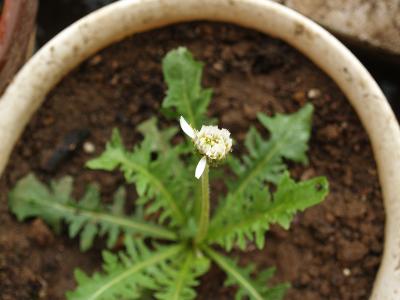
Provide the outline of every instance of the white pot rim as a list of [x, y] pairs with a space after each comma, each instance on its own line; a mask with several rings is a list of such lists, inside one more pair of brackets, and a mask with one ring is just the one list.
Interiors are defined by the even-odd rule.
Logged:
[[400, 235], [398, 231], [400, 227], [400, 130], [394, 114], [380, 89], [374, 80], [358, 60], [335, 38], [321, 27], [305, 17], [287, 8], [269, 0], [121, 0], [89, 15], [68, 27], [37, 52], [16, 76], [0, 100], [0, 174], [3, 172], [13, 147], [33, 114], [42, 103], [49, 91], [71, 70], [84, 60], [99, 50], [132, 34], [180, 22], [199, 20], [221, 21], [235, 24], [253, 29], [281, 39], [296, 48], [315, 63], [333, 79], [345, 94], [356, 111], [369, 136], [377, 163], [384, 200], [386, 216], [384, 254], [370, 299], [383, 300], [400, 299]]

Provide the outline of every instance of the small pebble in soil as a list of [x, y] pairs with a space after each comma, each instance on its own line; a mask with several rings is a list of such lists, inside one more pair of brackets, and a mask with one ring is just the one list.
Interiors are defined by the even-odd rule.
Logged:
[[303, 172], [301, 176], [301, 180], [306, 180], [310, 179], [315, 176], [315, 170], [313, 168], [309, 168]]
[[331, 213], [326, 213], [325, 218], [327, 221], [327, 222], [331, 224], [335, 222], [335, 216]]
[[51, 231], [48, 227], [42, 220], [37, 218], [31, 223], [30, 230], [30, 236], [32, 240], [38, 244], [38, 245], [43, 246], [50, 244], [54, 239], [53, 233]]
[[223, 71], [224, 67], [223, 62], [221, 61], [217, 61], [217, 62], [213, 64], [213, 68], [218, 71]]
[[[359, 241], [342, 241], [340, 248], [337, 254], [339, 260], [343, 261], [344, 262], [354, 262], [361, 261], [365, 256], [368, 252], [368, 250], [367, 246]], [[343, 234], [350, 236], [350, 234], [346, 234], [346, 230], [343, 230]]]
[[252, 244], [249, 244], [246, 249], [247, 252], [248, 250], [248, 252], [257, 250], [257, 249], [256, 245]]
[[321, 91], [319, 89], [315, 88], [308, 90], [307, 97], [310, 99], [315, 99], [321, 96]]
[[93, 66], [97, 65], [102, 62], [103, 59], [101, 55], [95, 55], [94, 57], [89, 60], [89, 65]]
[[305, 92], [303, 91], [296, 91], [292, 96], [293, 100], [294, 100], [300, 104], [300, 105], [304, 105], [307, 101], [305, 94]]
[[348, 268], [344, 268], [343, 271], [342, 270], [344, 276], [349, 277], [351, 274], [351, 270]]
[[96, 149], [94, 144], [93, 143], [88, 141], [83, 144], [83, 148], [84, 152], [88, 154], [92, 154], [94, 153]]
[[341, 130], [336, 124], [329, 124], [320, 130], [318, 133], [321, 138], [327, 141], [333, 141], [337, 140], [340, 136]]
[[120, 78], [118, 75], [115, 75], [111, 78], [110, 83], [112, 86], [116, 86], [119, 82]]

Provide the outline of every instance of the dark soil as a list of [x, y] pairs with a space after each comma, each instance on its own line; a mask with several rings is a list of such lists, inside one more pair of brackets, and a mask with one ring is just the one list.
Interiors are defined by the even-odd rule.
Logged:
[[[255, 32], [228, 25], [203, 23], [178, 25], [138, 35], [106, 49], [83, 64], [66, 78], [52, 91], [47, 100], [26, 129], [12, 156], [8, 167], [0, 182], [0, 300], [62, 299], [65, 291], [74, 287], [73, 269], [79, 266], [89, 272], [99, 267], [101, 242], [87, 254], [79, 253], [77, 240], [67, 240], [66, 234], [56, 237], [40, 219], [19, 224], [7, 211], [7, 193], [17, 180], [29, 172], [35, 172], [43, 180], [68, 174], [74, 176], [77, 182], [77, 193], [81, 192], [85, 184], [92, 181], [100, 182], [105, 199], [124, 181], [120, 175], [84, 170], [86, 160], [101, 152], [114, 126], [120, 128], [127, 144], [132, 145], [141, 138], [134, 126], [151, 116], [158, 115], [164, 124], [168, 124], [158, 111], [165, 92], [161, 69], [161, 58], [171, 49], [183, 45], [189, 48], [197, 58], [205, 62], [205, 86], [214, 88], [214, 100], [209, 114], [219, 117], [220, 125], [230, 129], [234, 138], [240, 146], [249, 127], [256, 124], [256, 114], [261, 111], [268, 114], [297, 111], [306, 101], [311, 101], [316, 107], [308, 166], [291, 165], [291, 174], [299, 180], [319, 175], [327, 175], [332, 189], [325, 203], [297, 215], [289, 232], [275, 226], [269, 233], [266, 248], [263, 252], [249, 246], [248, 252], [240, 256], [243, 263], [253, 261], [260, 269], [276, 265], [277, 271], [276, 281], [290, 281], [292, 286], [285, 299], [300, 300], [336, 299], [340, 300], [367, 299], [381, 258], [384, 220], [384, 215], [376, 168], [368, 138], [354, 112], [336, 85], [309, 61], [284, 43]], [[232, 299], [233, 290], [223, 287], [224, 274], [214, 267], [202, 280], [198, 299]], [[54, 166], [51, 161], [65, 139], [85, 129], [91, 134], [85, 140], [95, 145], [95, 154], [87, 154], [80, 145], [84, 140], [76, 141], [76, 148], [68, 152], [69, 157]]]

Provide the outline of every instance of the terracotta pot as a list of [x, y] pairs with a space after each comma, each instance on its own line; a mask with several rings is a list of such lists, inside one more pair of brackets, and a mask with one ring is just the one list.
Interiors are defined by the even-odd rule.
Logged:
[[114, 3], [87, 16], [66, 29], [47, 44], [25, 65], [8, 88], [0, 101], [0, 172], [4, 170], [11, 151], [27, 123], [43, 101], [48, 92], [70, 71], [84, 60], [99, 50], [132, 34], [180, 22], [199, 20], [208, 20], [232, 23], [257, 30], [285, 41], [303, 53], [329, 75], [337, 84], [348, 98], [362, 122], [370, 138], [378, 168], [386, 213], [384, 254], [371, 297], [377, 300], [400, 300], [400, 128], [388, 103], [375, 81], [352, 53], [327, 31], [305, 17], [283, 6], [267, 0], [127, 0]]
[[35, 22], [38, 5], [38, 0], [4, 0], [0, 23], [0, 94], [3, 92], [6, 86], [11, 80], [14, 75], [31, 54], [32, 54], [33, 50], [35, 34]]

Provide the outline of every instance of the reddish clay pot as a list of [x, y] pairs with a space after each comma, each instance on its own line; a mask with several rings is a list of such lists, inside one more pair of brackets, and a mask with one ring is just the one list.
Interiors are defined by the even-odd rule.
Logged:
[[28, 57], [32, 54], [34, 42], [35, 28], [35, 22], [38, 5], [38, 0], [4, 0], [0, 21], [0, 94], [2, 93], [15, 74], [24, 63]]

